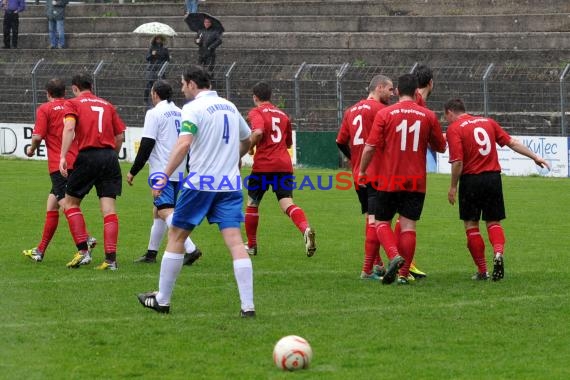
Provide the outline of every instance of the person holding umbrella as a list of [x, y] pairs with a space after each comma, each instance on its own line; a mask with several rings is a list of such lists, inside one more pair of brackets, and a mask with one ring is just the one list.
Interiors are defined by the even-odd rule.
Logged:
[[169, 50], [165, 46], [165, 37], [162, 35], [155, 35], [152, 39], [146, 58], [147, 65], [145, 73], [146, 86], [144, 92], [144, 102], [148, 108], [152, 108], [152, 105], [149, 99], [151, 89], [154, 83], [158, 79], [158, 73], [164, 63], [170, 60]]
[[216, 56], [215, 51], [222, 43], [222, 38], [223, 29], [213, 27], [213, 20], [209, 17], [205, 17], [203, 23], [203, 28], [197, 32], [197, 37], [195, 41], [199, 48], [198, 52], [199, 54], [199, 58], [198, 63], [208, 70], [211, 76], [214, 70]]

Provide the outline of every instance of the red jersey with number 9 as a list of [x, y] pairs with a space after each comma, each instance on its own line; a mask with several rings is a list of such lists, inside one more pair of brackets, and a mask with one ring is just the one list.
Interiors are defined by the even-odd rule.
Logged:
[[508, 133], [503, 130], [496, 121], [492, 119], [464, 114], [448, 126], [447, 135], [449, 146], [449, 162], [463, 161], [463, 169], [462, 174], [478, 174], [484, 172], [500, 172], [501, 168], [499, 163], [496, 145], [505, 146], [510, 142], [511, 138]]
[[[351, 157], [351, 163], [354, 183], [358, 183], [357, 179], [360, 167], [361, 157], [365, 142], [369, 135], [374, 118], [378, 111], [387, 106], [374, 99], [363, 99], [346, 110], [342, 122], [336, 141], [341, 144], [348, 144], [350, 149]], [[368, 175], [375, 175], [378, 162], [379, 155], [375, 154], [367, 170]]]
[[418, 105], [412, 100], [402, 100], [395, 104], [387, 107], [378, 112], [374, 120], [369, 138], [365, 143], [376, 148], [375, 154], [380, 155], [380, 161], [378, 171], [381, 181], [389, 185], [385, 191], [409, 191], [426, 193], [426, 154], [428, 145], [437, 152], [443, 152], [446, 147], [445, 139], [442, 133], [441, 126], [434, 112]]
[[90, 148], [108, 148], [115, 149], [115, 136], [124, 132], [126, 128], [124, 123], [119, 116], [114, 106], [107, 101], [96, 96], [90, 92], [84, 92], [78, 96], [67, 101], [65, 105], [65, 117], [73, 116], [76, 120], [75, 133], [75, 139], [78, 143], [79, 151]]
[[261, 130], [263, 133], [261, 140], [257, 144], [254, 157], [253, 172], [280, 172], [293, 173], [293, 168], [291, 158], [288, 149], [292, 144], [292, 129], [289, 117], [282, 111], [271, 103], [263, 103], [249, 112], [248, 119], [252, 131]]

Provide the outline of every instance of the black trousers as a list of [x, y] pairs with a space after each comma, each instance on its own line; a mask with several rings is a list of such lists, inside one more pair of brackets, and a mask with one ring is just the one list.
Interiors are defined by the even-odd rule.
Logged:
[[6, 11], [4, 14], [3, 25], [4, 47], [7, 48], [17, 48], [18, 42], [19, 14], [12, 11]]

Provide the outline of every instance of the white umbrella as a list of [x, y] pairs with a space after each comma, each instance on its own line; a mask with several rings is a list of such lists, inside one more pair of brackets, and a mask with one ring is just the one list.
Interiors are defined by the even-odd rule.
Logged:
[[149, 22], [151, 23], [146, 23], [139, 26], [132, 33], [147, 35], [157, 35], [174, 36], [177, 34], [173, 28], [166, 24], [157, 22]]

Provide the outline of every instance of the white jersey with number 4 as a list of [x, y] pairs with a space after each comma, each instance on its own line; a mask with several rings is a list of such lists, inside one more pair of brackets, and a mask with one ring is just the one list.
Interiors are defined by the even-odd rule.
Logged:
[[[170, 154], [178, 138], [181, 126], [181, 110], [174, 102], [170, 102], [163, 100], [153, 108], [147, 111], [145, 118], [142, 137], [150, 138], [155, 140], [155, 145], [149, 158], [150, 174], [164, 171], [169, 160]], [[185, 167], [184, 160], [173, 173], [170, 177], [170, 181], [180, 181], [184, 179]]]
[[204, 191], [216, 191], [220, 192], [235, 191], [241, 191], [241, 178], [238, 166], [240, 157], [239, 151], [240, 141], [248, 138], [250, 134], [250, 128], [233, 103], [223, 98], [219, 97], [215, 91], [203, 91], [198, 94], [194, 100], [183, 106], [182, 113], [182, 124], [180, 135], [192, 134], [193, 139], [190, 149], [192, 153], [189, 162], [189, 170], [188, 177], [184, 184], [185, 187]]

